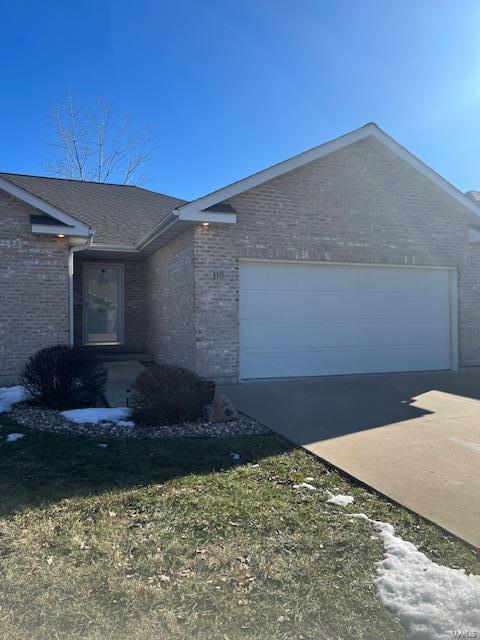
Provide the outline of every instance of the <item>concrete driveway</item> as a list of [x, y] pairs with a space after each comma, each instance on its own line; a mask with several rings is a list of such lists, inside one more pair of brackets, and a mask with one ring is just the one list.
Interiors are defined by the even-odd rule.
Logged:
[[459, 373], [449, 372], [352, 376], [249, 382], [226, 386], [224, 390], [240, 411], [257, 419], [289, 439], [389, 497], [441, 526], [475, 546], [480, 547], [480, 369]]

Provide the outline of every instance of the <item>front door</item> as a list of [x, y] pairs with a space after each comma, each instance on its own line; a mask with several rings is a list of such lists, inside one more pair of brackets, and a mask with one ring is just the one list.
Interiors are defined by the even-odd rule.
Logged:
[[113, 264], [89, 263], [84, 265], [84, 344], [89, 345], [114, 345], [123, 343], [123, 265]]

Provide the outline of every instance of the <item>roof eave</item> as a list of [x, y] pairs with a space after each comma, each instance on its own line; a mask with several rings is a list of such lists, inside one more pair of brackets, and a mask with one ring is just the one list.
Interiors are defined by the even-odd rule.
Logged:
[[[0, 189], [11, 195], [19, 200], [24, 202], [53, 218], [63, 225], [67, 225], [69, 229], [65, 228], [60, 232], [66, 236], [84, 237], [87, 238], [93, 235], [94, 231], [89, 226], [75, 218], [69, 214], [57, 208], [6, 179], [0, 176]], [[32, 223], [32, 233], [50, 234], [55, 233], [52, 228], [56, 225], [49, 224], [45, 225]], [[46, 231], [49, 227], [50, 231]]]

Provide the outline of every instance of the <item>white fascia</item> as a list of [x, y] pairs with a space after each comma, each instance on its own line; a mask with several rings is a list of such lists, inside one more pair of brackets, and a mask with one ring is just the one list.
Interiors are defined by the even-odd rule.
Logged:
[[[36, 234], [51, 235], [55, 235], [62, 234], [67, 237], [67, 236], [71, 235], [72, 227], [63, 225], [46, 224], [44, 225], [40, 224], [32, 223], [31, 227], [32, 233]], [[76, 233], [75, 236], [79, 236]]]
[[117, 252], [134, 253], [138, 251], [134, 245], [120, 245], [112, 243], [111, 244], [107, 243], [93, 243], [89, 248], [93, 250], [102, 252], [103, 251], [109, 252], [113, 251]]
[[179, 210], [177, 215], [179, 220], [182, 220], [196, 222], [204, 222], [222, 224], [235, 224], [237, 220], [236, 213], [225, 213], [211, 212], [200, 210], [193, 210], [185, 211]]
[[32, 232], [37, 233], [53, 235], [60, 233], [66, 236], [73, 236], [89, 238], [92, 234], [92, 229], [87, 225], [36, 196], [21, 188], [0, 176], [0, 189], [52, 217], [67, 226], [32, 224]]
[[144, 237], [136, 246], [136, 251], [141, 251], [148, 246], [149, 243], [160, 235], [165, 231], [175, 224], [178, 220], [177, 212], [173, 211], [166, 215], [148, 234], [147, 233]]

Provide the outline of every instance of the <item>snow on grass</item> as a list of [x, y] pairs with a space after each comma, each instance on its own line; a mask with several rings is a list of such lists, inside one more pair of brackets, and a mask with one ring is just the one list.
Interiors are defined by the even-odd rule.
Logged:
[[27, 399], [28, 393], [23, 386], [17, 385], [19, 386], [4, 387], [0, 387], [0, 413], [5, 412], [10, 412], [14, 404], [21, 402]]
[[378, 577], [375, 581], [378, 597], [387, 608], [398, 617], [409, 638], [428, 640], [440, 640], [454, 637], [460, 632], [464, 633], [461, 637], [477, 637], [480, 631], [480, 576], [466, 574], [464, 570], [450, 568], [433, 562], [412, 544], [395, 535], [393, 526], [387, 523], [370, 519], [364, 514], [356, 514], [352, 517], [372, 523], [382, 539], [385, 551], [383, 560], [377, 563], [377, 573]]
[[327, 500], [325, 501], [329, 504], [333, 504], [339, 506], [346, 506], [354, 502], [354, 498], [352, 496], [339, 494], [337, 495], [333, 495]]
[[15, 442], [25, 437], [25, 434], [21, 433], [11, 433], [6, 436], [6, 442]]
[[294, 484], [292, 487], [296, 489], [303, 488], [313, 491], [316, 490], [316, 487], [306, 482], [300, 482], [302, 483]]
[[69, 421], [80, 424], [84, 423], [95, 424], [99, 424], [103, 422], [109, 422], [121, 427], [130, 428], [134, 426], [134, 422], [126, 420], [130, 417], [132, 410], [126, 407], [116, 407], [114, 408], [92, 408], [69, 410], [61, 412], [61, 415], [65, 417]]

